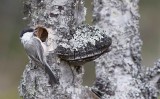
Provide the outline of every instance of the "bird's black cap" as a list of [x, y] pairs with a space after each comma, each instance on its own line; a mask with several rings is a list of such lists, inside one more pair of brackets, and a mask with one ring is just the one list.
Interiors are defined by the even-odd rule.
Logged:
[[35, 30], [32, 28], [27, 28], [23, 29], [20, 33], [20, 37], [24, 36], [22, 35], [25, 34], [27, 32], [33, 32]]

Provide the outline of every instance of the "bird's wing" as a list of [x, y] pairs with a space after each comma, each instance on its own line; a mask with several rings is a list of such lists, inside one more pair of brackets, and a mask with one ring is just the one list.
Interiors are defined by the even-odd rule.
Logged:
[[25, 47], [24, 45], [27, 54], [32, 60], [39, 63], [40, 64], [42, 64], [43, 60], [42, 61], [43, 57], [43, 49], [39, 40], [35, 38], [33, 38], [33, 40], [32, 38], [30, 42], [25, 42], [30, 44], [25, 44]]
[[[33, 38], [33, 43], [31, 44], [32, 46], [30, 47], [34, 47], [32, 49], [34, 50], [30, 50], [34, 52], [34, 55], [36, 55], [36, 59], [32, 59], [35, 61], [37, 61], [41, 63], [45, 68], [45, 70], [48, 74], [50, 79], [49, 83], [52, 84], [52, 82], [56, 83], [57, 85], [59, 83], [55, 76], [54, 75], [54, 74], [52, 70], [46, 61], [46, 57], [42, 54], [44, 54], [44, 50], [41, 44], [41, 42], [38, 38], [34, 37], [36, 38]], [[35, 56], [31, 55], [29, 56], [32, 58]]]
[[39, 61], [43, 64], [45, 63], [44, 50], [41, 44], [41, 41], [36, 37], [34, 37], [33, 40], [34, 45], [35, 49], [34, 47], [36, 55], [36, 56]]

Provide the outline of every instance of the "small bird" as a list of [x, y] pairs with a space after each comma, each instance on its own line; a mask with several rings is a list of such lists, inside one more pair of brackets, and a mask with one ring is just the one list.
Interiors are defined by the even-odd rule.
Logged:
[[49, 77], [49, 82], [52, 86], [53, 82], [56, 84], [60, 84], [59, 83], [55, 76], [46, 60], [47, 51], [46, 50], [46, 45], [42, 42], [46, 42], [45, 41], [48, 36], [48, 33], [46, 29], [42, 27], [38, 27], [35, 29], [31, 28], [27, 28], [23, 30], [20, 34], [20, 38], [21, 42], [22, 43], [25, 50], [30, 60], [35, 62], [36, 64], [41, 65], [45, 67], [45, 72], [48, 73]]

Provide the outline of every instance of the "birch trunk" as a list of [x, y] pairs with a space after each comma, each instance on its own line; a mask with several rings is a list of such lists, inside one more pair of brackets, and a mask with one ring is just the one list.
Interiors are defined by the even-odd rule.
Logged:
[[[83, 3], [83, 1], [77, 2], [77, 0], [27, 0], [29, 1], [25, 1], [24, 9], [24, 13], [27, 17], [23, 18], [29, 20], [29, 27], [43, 26], [47, 29], [49, 33], [48, 40], [46, 41], [47, 47], [49, 54], [47, 58], [48, 62], [50, 65], [56, 76], [59, 80], [60, 84], [51, 86], [48, 82], [48, 75], [43, 71], [45, 70], [37, 66], [30, 61], [26, 67], [23, 73], [22, 79], [20, 83], [19, 88], [20, 96], [21, 96], [25, 99], [89, 99], [93, 99], [92, 92], [87, 88], [86, 88], [80, 84], [82, 84], [82, 77], [84, 72], [83, 67], [80, 68], [80, 72], [77, 72], [74, 67], [70, 67], [67, 63], [60, 61], [55, 54], [54, 51], [60, 41], [64, 41], [71, 36], [70, 31], [74, 25], [77, 25], [82, 23], [85, 19], [85, 12], [86, 8], [84, 8]], [[76, 3], [80, 3], [79, 5], [79, 9], [77, 10], [76, 8], [78, 4]]]
[[157, 82], [159, 78], [159, 60], [157, 63], [155, 67], [151, 68], [146, 71], [142, 70], [141, 59], [142, 61], [141, 54], [141, 50], [142, 42], [140, 38], [139, 27], [139, 21], [138, 4], [139, 0], [94, 0], [93, 17], [93, 23], [97, 26], [107, 31], [108, 35], [110, 35], [112, 39], [112, 50], [108, 53], [96, 60], [96, 79], [94, 86], [95, 90], [100, 91], [103, 96], [104, 99], [157, 99], [157, 91], [158, 93], [157, 86]]
[[[93, 5], [94, 5], [93, 12], [93, 23], [97, 26], [105, 30], [107, 34], [112, 38], [112, 49], [109, 53], [102, 56], [96, 60], [96, 80], [92, 88], [102, 99], [157, 99], [157, 94], [159, 87], [160, 79], [159, 81], [160, 74], [159, 70], [160, 66], [160, 61], [157, 62], [153, 68], [150, 68], [145, 71], [142, 69], [141, 62], [141, 50], [142, 42], [140, 38], [139, 27], [139, 21], [138, 4], [139, 0], [94, 0]], [[70, 65], [64, 62], [59, 60], [54, 52], [58, 44], [62, 41], [67, 42], [66, 39], [71, 36], [70, 31], [71, 29], [85, 21], [85, 12], [86, 8], [84, 7], [83, 0], [29, 0], [25, 1], [24, 12], [26, 15], [25, 19], [29, 20], [29, 27], [43, 26], [48, 30], [49, 34], [48, 40], [46, 42], [49, 53], [47, 60], [50, 65], [56, 76], [59, 80], [60, 84], [51, 86], [48, 82], [48, 75], [44, 72], [43, 68], [38, 67], [31, 61], [27, 64], [22, 77], [19, 87], [20, 96], [21, 96], [25, 99], [98, 99], [98, 97], [91, 91], [89, 87], [82, 86], [82, 77], [84, 73], [83, 67], [80, 68], [80, 72], [77, 72], [74, 67], [70, 67]], [[77, 5], [77, 1], [80, 1], [78, 8], [76, 10]]]

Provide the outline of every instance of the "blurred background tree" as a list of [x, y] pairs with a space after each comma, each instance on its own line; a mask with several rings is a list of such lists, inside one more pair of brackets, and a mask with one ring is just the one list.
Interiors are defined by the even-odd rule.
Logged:
[[[19, 37], [19, 33], [27, 24], [27, 22], [22, 20], [23, 16], [23, 0], [0, 0], [0, 53], [0, 99], [18, 99], [18, 92], [17, 88], [19, 84], [20, 79], [26, 64], [27, 64], [28, 60], [28, 59], [22, 46], [20, 43]], [[142, 52], [143, 62], [142, 64], [146, 66], [152, 66], [154, 61], [160, 58], [160, 11], [159, 13], [160, 7], [160, 0], [140, 0], [140, 13], [141, 17], [140, 22], [140, 31], [143, 42]], [[95, 63], [91, 62], [87, 64], [86, 63], [85, 70], [84, 81], [84, 85], [90, 85], [93, 83], [95, 75], [94, 72], [94, 64]], [[92, 10], [91, 4], [91, 0], [86, 0], [87, 13], [86, 20], [87, 18], [87, 23], [91, 24]]]

